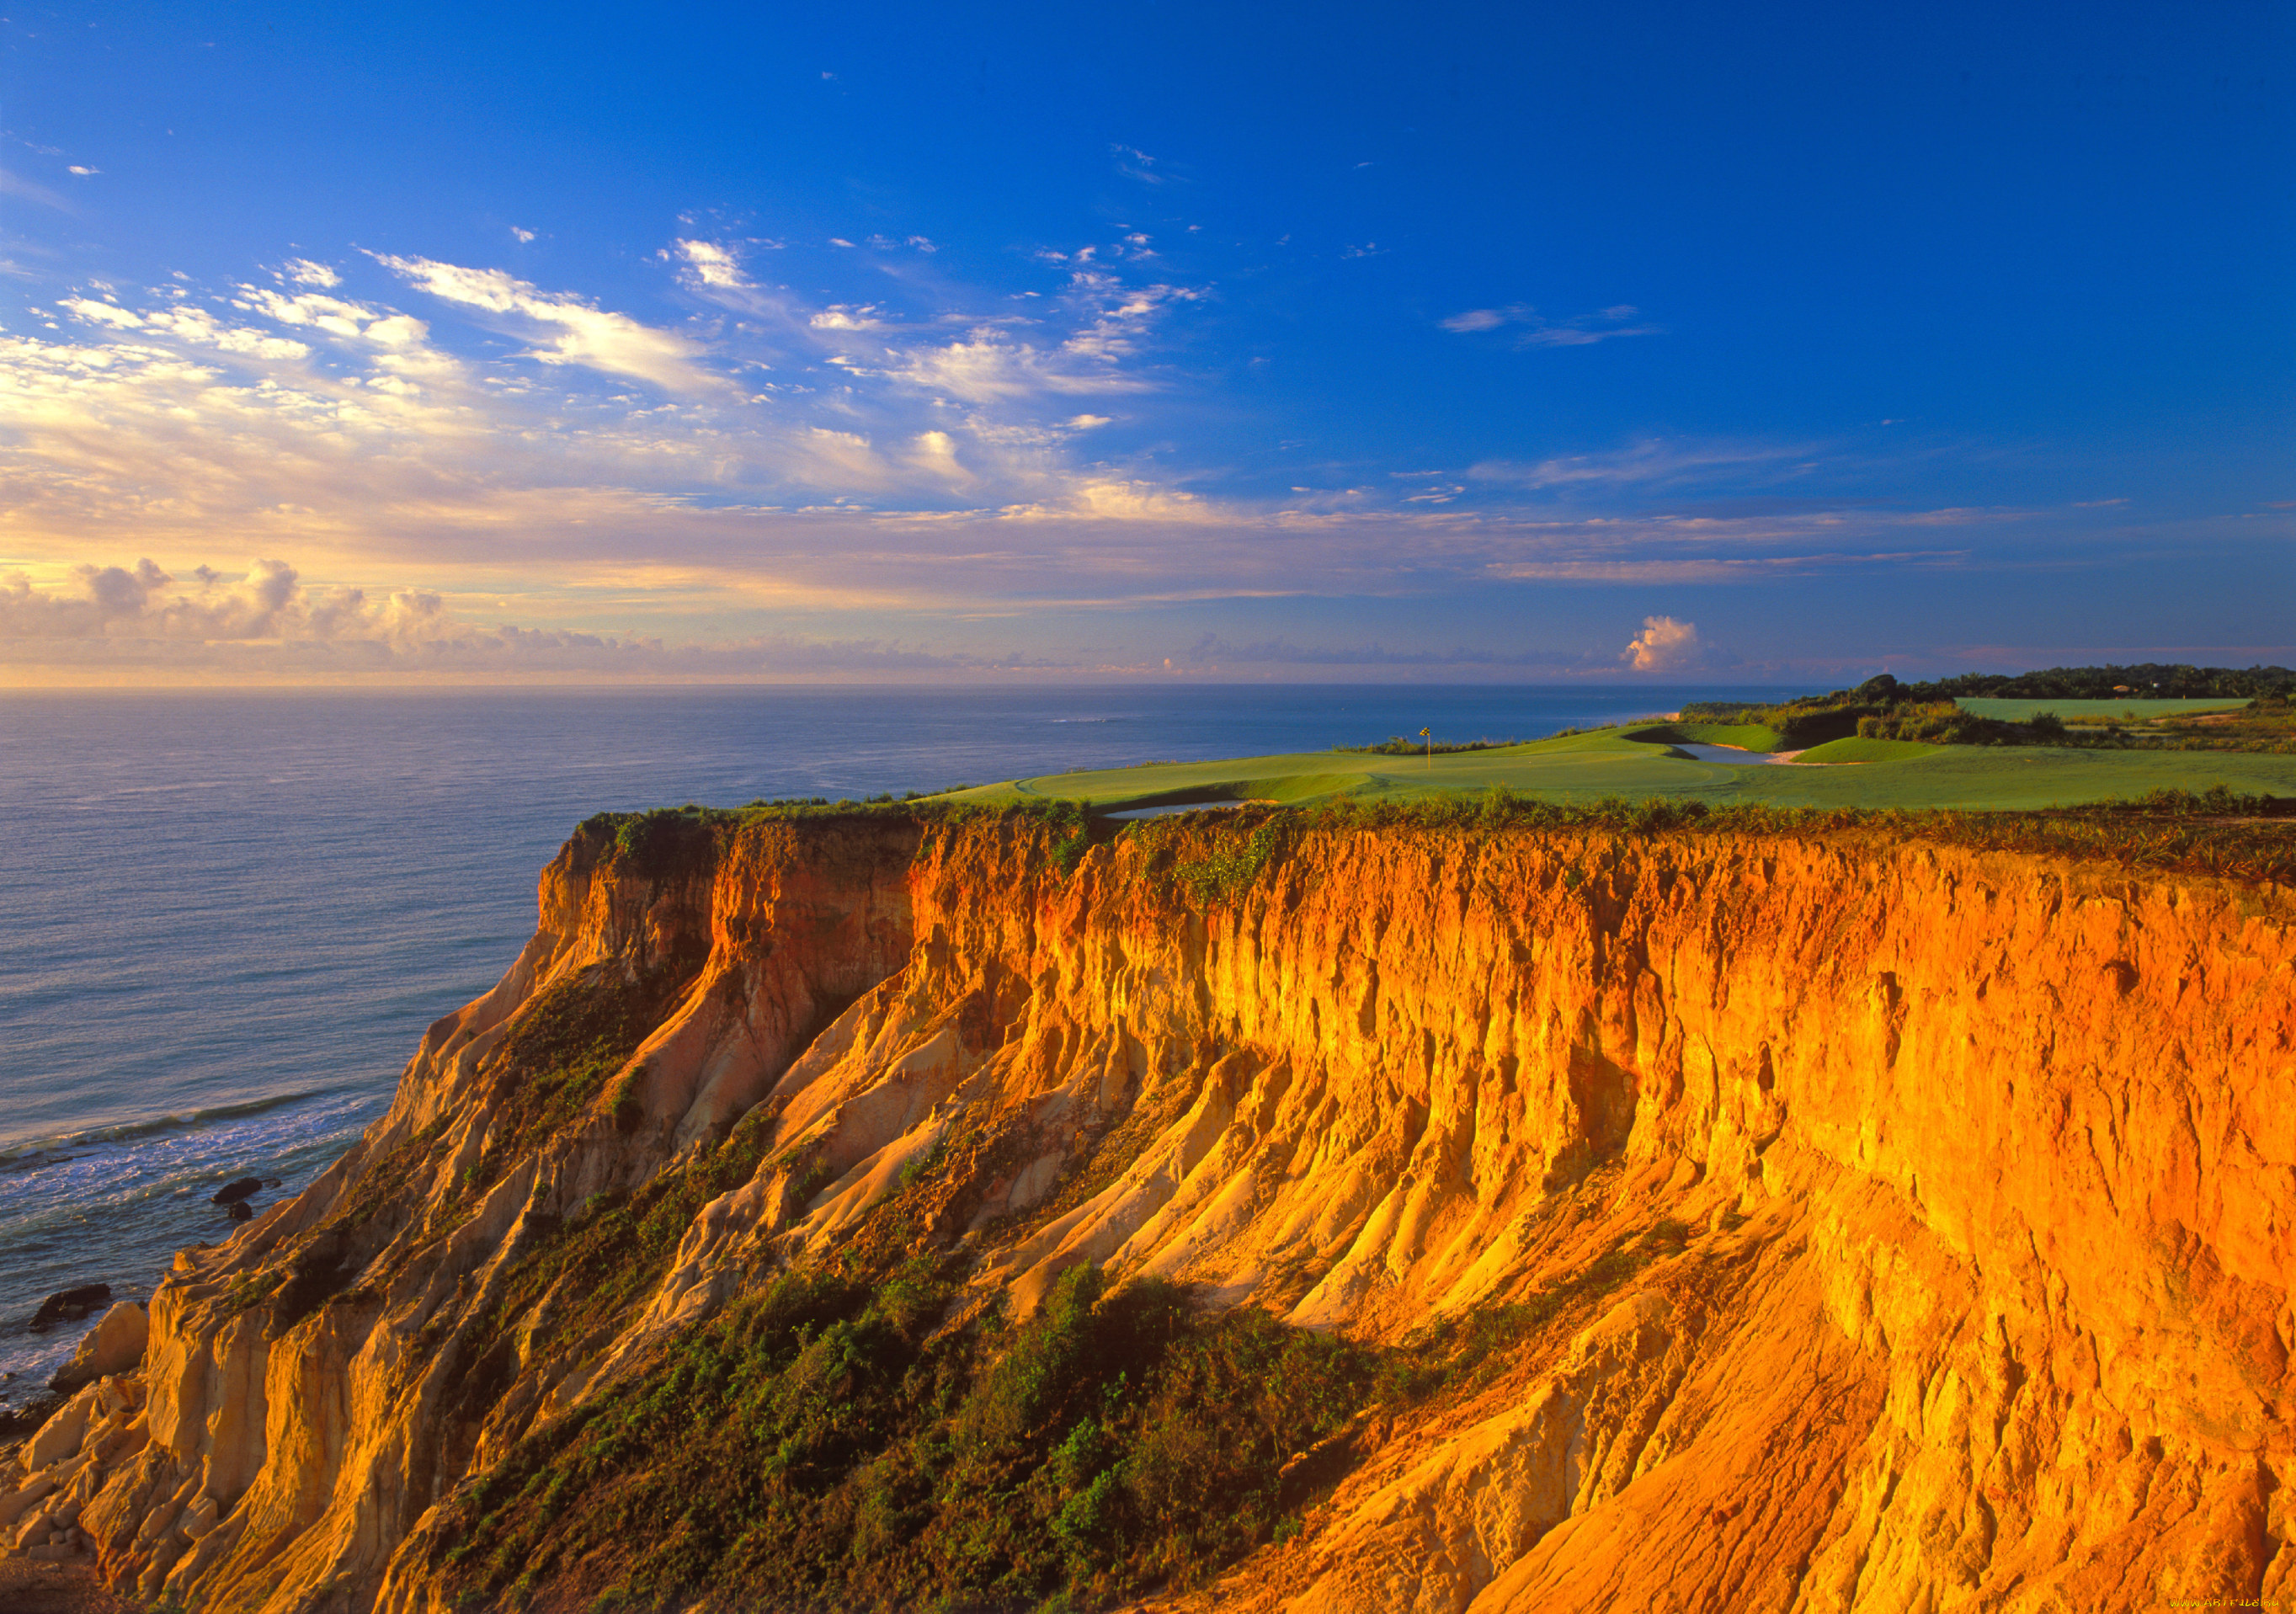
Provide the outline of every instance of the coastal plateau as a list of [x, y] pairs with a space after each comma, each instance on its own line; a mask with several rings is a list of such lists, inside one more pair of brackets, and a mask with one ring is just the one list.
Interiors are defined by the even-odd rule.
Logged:
[[1112, 829], [1036, 814], [857, 813], [593, 821], [542, 874], [537, 932], [494, 990], [428, 1029], [385, 1118], [316, 1183], [215, 1246], [184, 1250], [151, 1299], [141, 1363], [79, 1389], [0, 1475], [0, 1531], [17, 1548], [83, 1541], [121, 1594], [205, 1611], [1201, 1606], [1267, 1610], [2129, 1610], [2296, 1594], [2289, 1537], [2296, 1200], [2296, 900], [2284, 887], [2041, 850], [1991, 850], [1889, 825], [1619, 815], [1354, 818], [1248, 808]]

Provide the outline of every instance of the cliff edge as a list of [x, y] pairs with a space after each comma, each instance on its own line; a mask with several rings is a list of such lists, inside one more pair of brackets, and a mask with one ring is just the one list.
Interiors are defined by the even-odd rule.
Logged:
[[541, 877], [537, 933], [494, 990], [429, 1029], [387, 1116], [313, 1186], [217, 1247], [184, 1250], [152, 1299], [144, 1365], [80, 1389], [0, 1478], [0, 1531], [20, 1546], [78, 1529], [119, 1589], [224, 1611], [1103, 1606], [1119, 1597], [1264, 1610], [2144, 1610], [2186, 1600], [2296, 1595], [2287, 1538], [2296, 1184], [2296, 902], [2284, 888], [1936, 843], [1872, 825], [1763, 832], [1698, 824], [1322, 824], [1250, 808], [1093, 834], [1021, 815], [944, 822], [890, 814], [586, 825]]

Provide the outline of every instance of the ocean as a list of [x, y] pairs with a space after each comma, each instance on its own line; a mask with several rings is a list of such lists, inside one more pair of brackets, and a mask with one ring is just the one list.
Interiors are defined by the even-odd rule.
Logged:
[[145, 1299], [177, 1247], [228, 1237], [232, 1225], [209, 1196], [232, 1178], [264, 1177], [258, 1210], [302, 1188], [386, 1107], [398, 1075], [428, 1023], [489, 987], [532, 931], [536, 876], [576, 823], [600, 809], [937, 789], [1074, 767], [1326, 749], [1432, 728], [1444, 739], [1521, 738], [1674, 709], [1688, 699], [1779, 699], [1780, 689], [1170, 686], [1020, 689], [745, 688], [408, 692], [0, 693], [0, 1406], [22, 1404], [69, 1356], [86, 1325], [29, 1331], [43, 1296], [88, 1282], [109, 1282], [116, 1299]]

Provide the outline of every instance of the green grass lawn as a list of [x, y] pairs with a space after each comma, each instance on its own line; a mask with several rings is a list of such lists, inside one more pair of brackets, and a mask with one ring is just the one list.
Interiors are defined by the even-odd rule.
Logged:
[[1972, 715], [2013, 722], [2027, 722], [2042, 711], [2053, 712], [2066, 721], [2105, 722], [2132, 717], [2138, 719], [2243, 709], [2251, 703], [2244, 698], [2116, 699], [2105, 700], [2040, 700], [1972, 698], [1958, 700], [1955, 703]]
[[1636, 740], [1666, 743], [1679, 741], [1733, 747], [1751, 751], [1769, 752], [1780, 749], [1782, 739], [1773, 729], [1757, 724], [1728, 725], [1669, 723], [1663, 725], [1629, 729], [1625, 732]]
[[1923, 742], [1849, 736], [1807, 749], [1800, 753], [1797, 761], [1808, 765], [1865, 764], [1902, 761], [1935, 753], [1944, 748]]
[[1048, 774], [961, 792], [960, 800], [1082, 799], [1100, 808], [1258, 799], [1302, 804], [1348, 796], [1398, 801], [1448, 792], [1479, 792], [1496, 785], [1559, 803], [1588, 803], [1610, 797], [1805, 807], [2035, 808], [2138, 796], [2161, 788], [2201, 791], [2220, 783], [2236, 792], [2296, 795], [2296, 757], [2230, 752], [2104, 750], [2034, 747], [1927, 746], [1846, 739], [1812, 750], [1811, 761], [1866, 759], [1855, 766], [1789, 766], [1701, 762], [1671, 751], [1666, 736], [1695, 737], [1675, 726], [1645, 725], [1427, 759], [1367, 758], [1318, 752]]

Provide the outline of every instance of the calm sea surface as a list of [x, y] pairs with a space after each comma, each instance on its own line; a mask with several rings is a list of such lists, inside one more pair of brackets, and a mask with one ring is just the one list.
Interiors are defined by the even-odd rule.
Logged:
[[1781, 690], [1151, 686], [1057, 691], [783, 689], [323, 694], [0, 694], [0, 1395], [21, 1402], [70, 1351], [81, 1329], [32, 1335], [25, 1325], [45, 1293], [90, 1281], [143, 1299], [179, 1245], [226, 1237], [231, 1226], [208, 1196], [242, 1175], [279, 1179], [255, 1200], [258, 1209], [302, 1187], [381, 1111], [425, 1026], [491, 986], [533, 929], [535, 877], [574, 824], [594, 811], [796, 794], [842, 797], [984, 782], [1070, 767], [1322, 749], [1432, 727], [1440, 737], [1509, 739], [1673, 709], [1687, 699], [1777, 698]]

